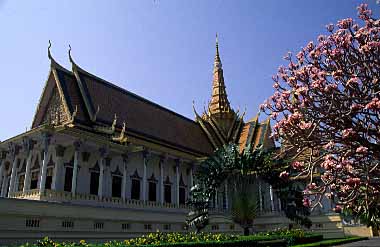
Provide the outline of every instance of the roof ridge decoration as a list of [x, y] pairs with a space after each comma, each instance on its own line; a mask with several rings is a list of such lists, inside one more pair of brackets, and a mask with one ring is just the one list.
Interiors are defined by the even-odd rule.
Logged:
[[72, 59], [71, 51], [72, 49], [70, 43], [69, 45], [69, 51], [68, 49], [69, 60], [72, 65], [72, 72], [74, 75], [79, 88], [79, 90], [85, 104], [86, 111], [92, 122], [96, 122], [96, 118], [97, 114], [99, 111], [99, 105], [96, 112], [94, 111], [92, 103], [87, 93], [87, 89], [85, 85], [82, 81], [78, 71], [82, 69], [75, 63], [73, 57]]
[[117, 122], [117, 116], [115, 113], [113, 121], [111, 126], [107, 126], [95, 125], [93, 127], [95, 131], [106, 134], [111, 135], [113, 135], [115, 131]]
[[123, 145], [128, 142], [128, 136], [127, 138], [125, 131], [126, 133], [126, 123], [124, 120], [123, 125], [123, 126], [119, 136], [117, 137], [112, 137], [112, 140], [118, 142]]
[[56, 62], [51, 53], [51, 50], [52, 44], [50, 39], [48, 42], [49, 43], [48, 48], [48, 57], [50, 61], [50, 70], [40, 97], [34, 116], [32, 123], [32, 128], [35, 127], [36, 122], [39, 111], [40, 112], [42, 105], [41, 105], [44, 98], [45, 97], [46, 97], [45, 93], [48, 88], [49, 80], [51, 75], [53, 75], [55, 81], [55, 85], [57, 88], [59, 97], [61, 101], [62, 101], [64, 114], [66, 114], [67, 118], [70, 119], [72, 115], [68, 104], [67, 101], [66, 95], [64, 93], [57, 71], [57, 69], [67, 72], [71, 73], [59, 64]]

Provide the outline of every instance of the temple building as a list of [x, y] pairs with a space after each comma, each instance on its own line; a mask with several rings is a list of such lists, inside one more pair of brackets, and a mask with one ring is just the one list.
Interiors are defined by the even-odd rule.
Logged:
[[[206, 109], [199, 115], [193, 105], [196, 120], [192, 120], [98, 77], [84, 70], [75, 63], [69, 49], [69, 59], [73, 68], [69, 70], [56, 63], [48, 48], [48, 56], [51, 62], [49, 73], [32, 122], [32, 128], [0, 143], [0, 243], [33, 240], [46, 236], [61, 239], [77, 240], [81, 239], [104, 240], [122, 239], [152, 231], [186, 231], [184, 223], [188, 209], [185, 204], [194, 181], [194, 174], [200, 161], [211, 155], [216, 148], [231, 142], [238, 144], [242, 151], [248, 144], [254, 147], [261, 145], [266, 148], [275, 147], [270, 137], [270, 119], [260, 123], [257, 115], [247, 122], [243, 120], [244, 114], [234, 110], [228, 100], [221, 59], [217, 41], [210, 101]], [[221, 232], [237, 232], [241, 229], [231, 221], [228, 211], [230, 203], [228, 183], [219, 189], [214, 201], [209, 230]], [[260, 182], [260, 213], [276, 219], [281, 210], [281, 203], [269, 185]], [[266, 220], [263, 224], [277, 225]]]

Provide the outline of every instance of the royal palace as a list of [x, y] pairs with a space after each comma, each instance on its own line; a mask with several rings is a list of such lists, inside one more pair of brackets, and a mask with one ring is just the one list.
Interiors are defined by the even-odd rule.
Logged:
[[[217, 42], [211, 91], [211, 98], [206, 109], [198, 114], [194, 106], [195, 120], [192, 120], [98, 77], [84, 70], [75, 63], [69, 51], [69, 57], [72, 67], [70, 71], [57, 63], [52, 56], [49, 48], [50, 70], [33, 119], [31, 129], [0, 143], [0, 243], [32, 241], [47, 236], [57, 239], [77, 239], [100, 240], [122, 239], [154, 231], [186, 231], [185, 220], [188, 208], [185, 204], [194, 181], [194, 175], [198, 164], [213, 153], [215, 149], [231, 142], [238, 144], [242, 151], [247, 145], [271, 148], [275, 145], [270, 136], [270, 121], [259, 122], [258, 115], [245, 122], [244, 114], [232, 108], [227, 96], [221, 61]], [[283, 226], [290, 222], [281, 214], [281, 203], [270, 185], [257, 180], [253, 186], [259, 193], [260, 213], [255, 223], [258, 230]], [[221, 232], [240, 232], [241, 228], [233, 223], [229, 215], [230, 189], [227, 183], [220, 187], [210, 210], [210, 223], [206, 230]], [[336, 216], [314, 216], [324, 229], [331, 229], [331, 234], [341, 235], [340, 218]]]

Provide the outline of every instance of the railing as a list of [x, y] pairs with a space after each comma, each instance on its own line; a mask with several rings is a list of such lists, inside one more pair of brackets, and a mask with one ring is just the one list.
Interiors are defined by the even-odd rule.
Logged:
[[100, 197], [96, 195], [86, 194], [82, 194], [78, 193], [74, 194], [70, 192], [62, 191], [58, 191], [46, 189], [41, 195], [38, 189], [34, 189], [23, 192], [13, 192], [9, 194], [9, 198], [14, 198], [34, 200], [48, 201], [53, 202], [66, 202], [74, 204], [88, 205], [103, 206], [121, 208], [147, 208], [166, 209], [170, 209], [191, 210], [188, 206], [181, 204], [178, 206], [172, 203], [163, 203], [151, 201], [136, 200], [130, 199], [125, 199], [117, 197]]

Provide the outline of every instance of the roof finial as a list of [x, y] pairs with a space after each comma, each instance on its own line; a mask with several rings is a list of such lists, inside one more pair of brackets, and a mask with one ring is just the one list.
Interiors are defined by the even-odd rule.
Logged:
[[72, 49], [70, 44], [69, 43], [69, 48], [68, 52], [69, 56], [69, 59], [71, 63], [75, 63], [74, 62], [71, 55], [71, 51]]
[[51, 53], [50, 49], [52, 45], [51, 46], [51, 42], [49, 39], [48, 43], [49, 41], [48, 52], [48, 58], [51, 59], [52, 59]]
[[216, 51], [218, 56], [219, 56], [218, 43], [218, 33], [216, 33]]
[[214, 69], [217, 70], [223, 67], [222, 66], [222, 65], [219, 53], [219, 46], [218, 37], [218, 33], [216, 33], [216, 52], [214, 64]]

